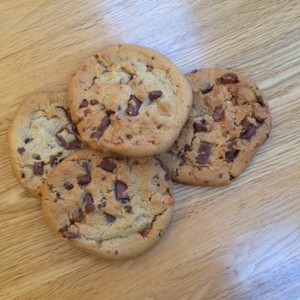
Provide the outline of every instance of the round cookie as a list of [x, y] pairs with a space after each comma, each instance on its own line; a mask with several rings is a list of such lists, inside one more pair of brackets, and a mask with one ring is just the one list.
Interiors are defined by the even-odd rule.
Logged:
[[9, 131], [9, 142], [11, 159], [15, 175], [18, 179], [24, 188], [36, 196], [41, 196], [41, 186], [53, 168], [66, 157], [78, 149], [81, 148], [82, 144], [77, 135], [75, 127], [70, 118], [66, 93], [62, 92], [54, 92], [50, 93], [35, 93], [28, 96], [21, 104], [14, 118]]
[[188, 116], [192, 101], [192, 91], [186, 79], [172, 62], [161, 54], [151, 49], [140, 46], [127, 44], [111, 45], [103, 48], [85, 61], [73, 76], [70, 87], [68, 97], [72, 119], [75, 123], [82, 139], [91, 147], [105, 152], [110, 151], [129, 156], [146, 156], [160, 153], [168, 149], [179, 135], [180, 131]]
[[267, 102], [258, 88], [251, 80], [228, 69], [215, 68], [196, 70], [186, 75], [193, 91], [193, 104], [187, 121], [178, 139], [169, 150], [160, 156], [162, 160], [170, 170], [172, 179], [179, 182], [196, 185], [209, 185], [216, 186], [229, 184], [231, 180], [240, 175], [247, 165], [261, 144], [265, 141], [269, 134], [271, 126], [271, 117]]
[[55, 233], [59, 233], [75, 246], [100, 257], [112, 259], [122, 259], [137, 256], [151, 247], [160, 239], [171, 219], [173, 208], [172, 183], [170, 178], [160, 160], [154, 157], [142, 158], [134, 158], [122, 157], [117, 154], [103, 153], [87, 148], [75, 153], [58, 165], [48, 178], [43, 188], [42, 207], [44, 216], [48, 224]]

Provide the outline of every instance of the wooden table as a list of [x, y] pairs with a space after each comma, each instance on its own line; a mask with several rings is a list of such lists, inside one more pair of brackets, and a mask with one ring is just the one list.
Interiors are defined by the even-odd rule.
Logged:
[[[0, 129], [0, 252], [0, 299], [231, 299], [300, 299], [300, 136], [299, 131], [300, 109], [300, 1], [244, 0], [213, 1], [187, 0], [159, 1], [137, 0], [51, 1], [1, 0], [0, 5], [0, 88], [1, 92]], [[135, 43], [152, 47], [172, 59], [184, 73], [200, 67], [219, 66], [230, 67], [256, 81], [269, 100], [273, 121], [272, 133], [243, 174], [229, 186], [220, 188], [198, 187], [175, 185], [176, 204], [174, 217], [169, 231], [157, 246], [142, 256], [128, 261], [112, 262], [99, 259], [71, 247], [58, 236], [51, 234], [42, 217], [40, 201], [25, 193], [12, 174], [8, 153], [7, 131], [18, 106], [27, 94], [36, 91], [66, 90], [72, 74], [84, 58], [107, 43]]]

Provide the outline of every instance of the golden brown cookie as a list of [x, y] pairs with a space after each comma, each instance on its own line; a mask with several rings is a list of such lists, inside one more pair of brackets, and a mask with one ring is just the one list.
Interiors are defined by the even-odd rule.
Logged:
[[9, 137], [10, 152], [14, 173], [25, 189], [37, 196], [41, 196], [41, 186], [53, 168], [66, 157], [83, 146], [77, 135], [76, 129], [70, 118], [66, 93], [62, 92], [53, 92], [51, 93], [35, 93], [28, 96], [21, 104], [15, 116], [10, 128]]
[[171, 219], [173, 208], [172, 183], [160, 160], [152, 157], [146, 158], [134, 158], [122, 157], [117, 154], [103, 153], [87, 148], [77, 152], [60, 163], [51, 174], [44, 185], [42, 203], [43, 213], [47, 222], [54, 232], [60, 234], [75, 246], [100, 257], [112, 259], [121, 259], [138, 256], [151, 247], [160, 239]]
[[110, 151], [129, 156], [146, 156], [161, 153], [171, 146], [178, 136], [182, 127], [188, 116], [192, 101], [192, 91], [186, 79], [172, 62], [161, 54], [151, 49], [135, 45], [123, 44], [121, 45], [112, 45], [105, 47], [86, 60], [77, 71], [71, 82], [68, 97], [72, 118], [76, 125], [81, 137], [90, 147], [103, 151]]
[[172, 179], [184, 183], [196, 185], [211, 185], [215, 186], [229, 184], [231, 180], [239, 176], [246, 167], [257, 150], [268, 137], [271, 127], [271, 117], [266, 99], [256, 85], [249, 79], [230, 70], [218, 68], [214, 69], [203, 69], [187, 74], [186, 77], [191, 85], [193, 92], [193, 104], [187, 121], [178, 139], [168, 151], [159, 156], [170, 170]]

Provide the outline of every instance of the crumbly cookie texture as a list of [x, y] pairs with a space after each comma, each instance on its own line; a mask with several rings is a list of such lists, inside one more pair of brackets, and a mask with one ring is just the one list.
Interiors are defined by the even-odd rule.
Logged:
[[209, 185], [216, 186], [229, 184], [231, 180], [240, 175], [247, 165], [259, 147], [269, 135], [271, 124], [271, 117], [267, 102], [259, 89], [251, 80], [228, 69], [217, 68], [196, 70], [186, 75], [193, 91], [193, 104], [187, 121], [178, 139], [170, 149], [159, 157], [170, 170], [172, 179], [179, 182], [196, 185]]
[[154, 245], [160, 238], [165, 231], [171, 219], [173, 207], [172, 182], [161, 161], [155, 157], [143, 158], [130, 158], [108, 153], [103, 153], [86, 148], [77, 152], [60, 163], [52, 173], [44, 184], [42, 202], [43, 213], [46, 221], [53, 231], [60, 234], [75, 246], [100, 257], [112, 259], [121, 259], [133, 257], [139, 255]]
[[178, 136], [187, 118], [192, 102], [192, 93], [191, 88], [186, 79], [172, 62], [161, 54], [151, 49], [135, 45], [124, 44], [107, 46], [85, 61], [72, 78], [68, 96], [72, 119], [75, 123], [82, 139], [91, 147], [105, 152], [110, 151], [129, 156], [147, 156], [163, 152], [171, 146]]
[[36, 196], [41, 197], [41, 185], [55, 166], [61, 161], [69, 155], [83, 146], [78, 136], [76, 128], [72, 122], [68, 109], [67, 94], [63, 92], [52, 92], [50, 93], [37, 93], [29, 95], [21, 104], [10, 127], [9, 136], [10, 154], [14, 172], [23, 187]]

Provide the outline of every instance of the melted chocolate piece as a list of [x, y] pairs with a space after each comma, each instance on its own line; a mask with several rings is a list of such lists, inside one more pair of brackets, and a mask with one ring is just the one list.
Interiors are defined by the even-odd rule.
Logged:
[[128, 115], [133, 116], [137, 116], [140, 108], [142, 104], [142, 102], [137, 98], [133, 95], [131, 95], [128, 104], [127, 109], [126, 111]]
[[116, 180], [115, 183], [115, 190], [116, 198], [121, 201], [122, 200], [130, 200], [130, 199], [129, 195], [125, 192], [127, 189], [128, 188], [126, 184], [123, 182], [119, 180]]
[[198, 152], [198, 156], [196, 158], [196, 162], [202, 164], [207, 164], [208, 160], [211, 150], [212, 146], [211, 144], [206, 142], [202, 142], [199, 148]]

